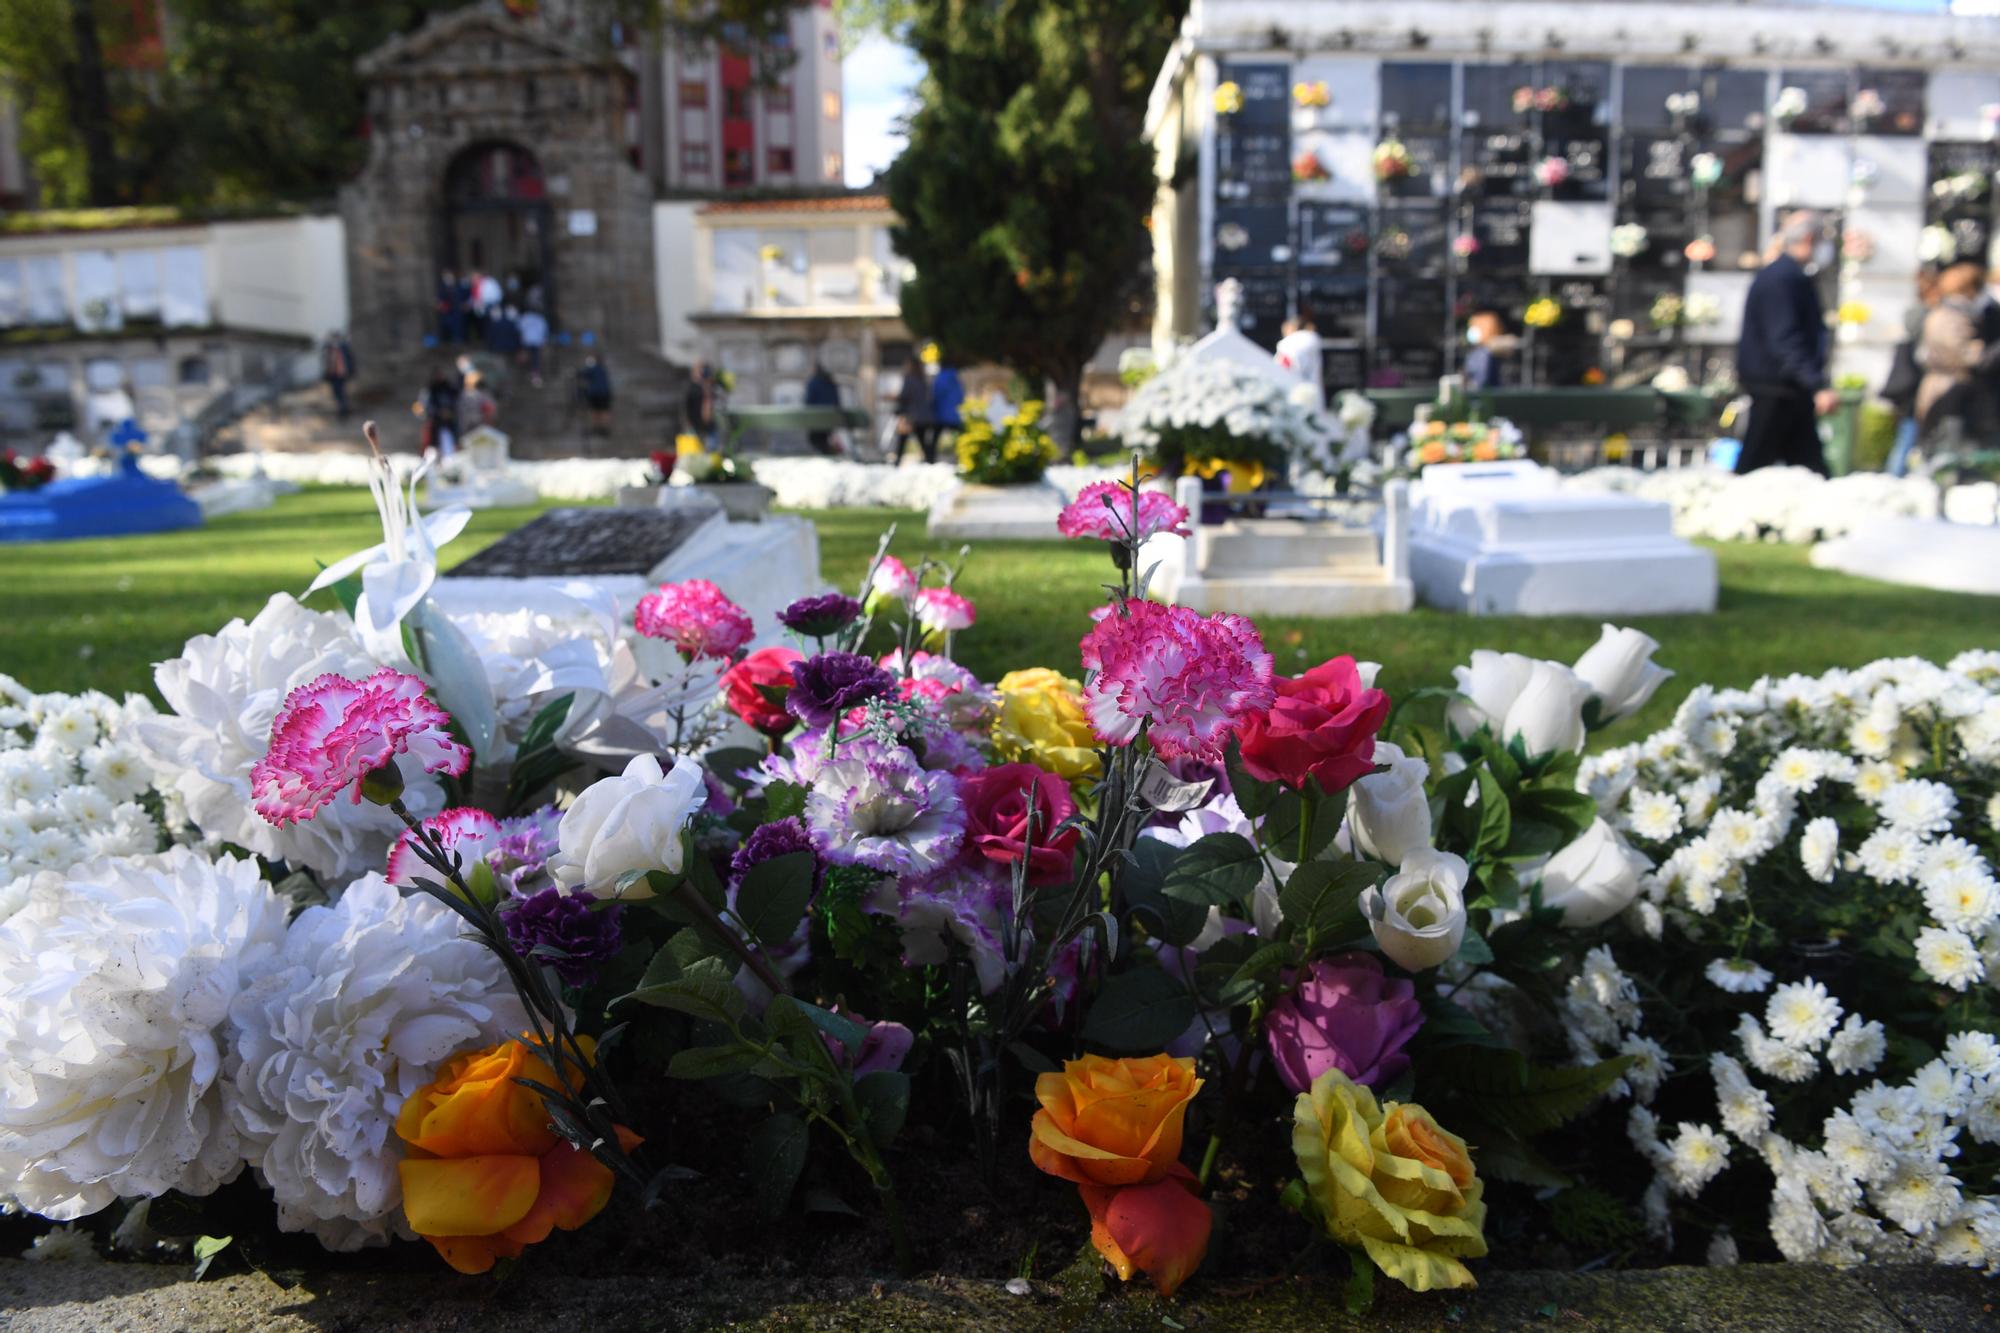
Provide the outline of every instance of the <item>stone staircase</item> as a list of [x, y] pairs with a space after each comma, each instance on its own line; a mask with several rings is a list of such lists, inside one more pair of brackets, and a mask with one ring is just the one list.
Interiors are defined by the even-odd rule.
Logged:
[[[1155, 538], [1141, 558], [1144, 563], [1161, 562], [1152, 588], [1170, 602], [1206, 613], [1313, 617], [1398, 613], [1409, 610], [1414, 600], [1407, 564], [1407, 498], [1402, 483], [1394, 483], [1385, 500], [1381, 534], [1332, 519], [1236, 517], [1195, 528], [1192, 538]], [[1196, 514], [1200, 507], [1199, 482], [1184, 478], [1177, 499]]]
[[[524, 369], [499, 365], [481, 353], [474, 355], [499, 403], [497, 427], [508, 435], [513, 458], [642, 457], [669, 444], [679, 429], [687, 371], [647, 354], [606, 355], [615, 397], [609, 434], [588, 432], [589, 413], [575, 391], [574, 373], [582, 358], [570, 348], [563, 359], [546, 367], [541, 386], [533, 384]], [[220, 431], [209, 447], [216, 451], [318, 451], [362, 448], [361, 422], [377, 420], [387, 449], [414, 452], [420, 439], [420, 421], [410, 409], [442, 354], [424, 353], [388, 365], [363, 359], [363, 374], [349, 389], [351, 411], [347, 421], [338, 420], [325, 384], [315, 384], [283, 394]]]

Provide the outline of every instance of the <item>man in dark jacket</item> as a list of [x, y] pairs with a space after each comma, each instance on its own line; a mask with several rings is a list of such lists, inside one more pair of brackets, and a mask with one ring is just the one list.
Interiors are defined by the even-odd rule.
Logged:
[[1777, 240], [1781, 250], [1756, 276], [1747, 295], [1736, 359], [1737, 376], [1751, 398], [1749, 421], [1735, 469], [1740, 475], [1769, 465], [1795, 465], [1827, 474], [1815, 418], [1834, 411], [1840, 403], [1826, 376], [1828, 341], [1823, 307], [1805, 264], [1813, 259], [1820, 232], [1819, 218], [1811, 212], [1797, 212], [1784, 221]]
[[[804, 388], [803, 401], [807, 408], [837, 408], [841, 405], [838, 385], [822, 364], [816, 362]], [[808, 431], [809, 445], [818, 454], [831, 457], [835, 454], [831, 430]]]

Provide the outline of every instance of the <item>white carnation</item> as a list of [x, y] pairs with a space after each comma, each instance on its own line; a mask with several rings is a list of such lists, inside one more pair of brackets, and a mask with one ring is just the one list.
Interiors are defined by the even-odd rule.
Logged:
[[94, 1212], [120, 1197], [152, 1197], [173, 1189], [204, 1195], [234, 1177], [243, 1162], [237, 1137], [221, 1103], [222, 1028], [244, 971], [256, 968], [282, 944], [285, 905], [259, 877], [256, 862], [225, 857], [213, 863], [182, 847], [160, 856], [96, 861], [36, 878], [29, 903], [0, 927], [0, 1039], [0, 1190], [34, 1211], [64, 1221]]
[[227, 1067], [230, 1113], [243, 1139], [246, 1156], [274, 1190], [281, 1229], [312, 1232], [331, 1249], [347, 1250], [385, 1239], [397, 1225], [401, 1199], [394, 1120], [406, 1097], [432, 1079], [439, 1064], [454, 1053], [503, 1040], [525, 1028], [528, 1018], [495, 955], [464, 935], [459, 917], [429, 896], [405, 897], [381, 875], [371, 874], [351, 885], [333, 907], [310, 907], [291, 924], [282, 948], [249, 974], [229, 1013], [236, 1042]]
[[[202, 833], [273, 859], [306, 867], [325, 878], [345, 878], [384, 864], [389, 845], [402, 830], [401, 822], [381, 805], [334, 801], [312, 818], [277, 829], [256, 813], [250, 798], [249, 770], [268, 750], [273, 721], [287, 692], [328, 672], [358, 679], [376, 669], [345, 617], [307, 610], [291, 597], [279, 593], [249, 622], [234, 620], [217, 634], [190, 638], [180, 656], [158, 665], [154, 679], [171, 712], [139, 723], [135, 735], [162, 778], [184, 801], [188, 817]], [[423, 777], [410, 783], [403, 800], [419, 816], [437, 812], [442, 798], [435, 781]]]

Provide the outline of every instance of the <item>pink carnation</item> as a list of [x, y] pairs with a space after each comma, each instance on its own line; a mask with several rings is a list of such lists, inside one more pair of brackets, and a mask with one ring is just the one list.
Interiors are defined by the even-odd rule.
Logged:
[[753, 619], [708, 580], [694, 579], [678, 584], [666, 584], [642, 598], [636, 610], [635, 625], [640, 635], [671, 641], [685, 658], [710, 657], [730, 659], [753, 638]]
[[[461, 858], [462, 873], [467, 873], [502, 841], [500, 820], [486, 811], [470, 807], [458, 807], [446, 810], [425, 820], [423, 826], [443, 847], [448, 856], [455, 853]], [[414, 888], [422, 880], [439, 881], [439, 875], [416, 852], [414, 831], [406, 829], [391, 848], [386, 865], [386, 877], [399, 887]]]
[[1084, 692], [1094, 733], [1110, 745], [1129, 745], [1145, 722], [1154, 749], [1167, 760], [1188, 756], [1216, 763], [1238, 718], [1270, 708], [1274, 700], [1273, 662], [1252, 622], [1228, 613], [1207, 617], [1188, 609], [1135, 600], [1102, 616], [1080, 644], [1082, 663], [1094, 673]]
[[1057, 527], [1061, 535], [1072, 538], [1095, 538], [1113, 542], [1143, 541], [1162, 532], [1184, 537], [1190, 535], [1184, 525], [1189, 511], [1161, 492], [1142, 490], [1138, 493], [1136, 523], [1132, 494], [1124, 484], [1108, 480], [1089, 484], [1060, 514]]
[[310, 818], [346, 789], [359, 804], [362, 779], [405, 754], [418, 761], [426, 773], [465, 774], [472, 752], [446, 734], [449, 715], [426, 697], [423, 680], [385, 666], [359, 683], [331, 673], [289, 692], [275, 720], [269, 750], [251, 769], [251, 791], [257, 812], [277, 827]]
[[917, 580], [905, 564], [896, 557], [885, 555], [880, 561], [873, 574], [869, 590], [871, 594], [877, 594], [898, 600], [908, 600], [916, 590]]
[[976, 621], [976, 609], [971, 601], [947, 588], [936, 587], [919, 590], [915, 596], [913, 606], [916, 621], [928, 632], [954, 632], [971, 627]]

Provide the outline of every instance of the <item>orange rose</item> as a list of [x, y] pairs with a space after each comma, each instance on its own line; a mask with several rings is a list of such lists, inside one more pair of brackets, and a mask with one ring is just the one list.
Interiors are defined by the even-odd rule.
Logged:
[[[491, 1048], [460, 1054], [444, 1064], [436, 1080], [405, 1100], [395, 1128], [408, 1147], [400, 1171], [406, 1217], [413, 1230], [431, 1242], [454, 1269], [471, 1274], [488, 1272], [499, 1257], [517, 1258], [527, 1246], [545, 1239], [554, 1227], [576, 1230], [602, 1210], [612, 1192], [613, 1173], [589, 1153], [574, 1148], [555, 1133], [541, 1095], [515, 1081], [524, 1078], [552, 1087], [560, 1085], [549, 1067], [524, 1041], [512, 1040]], [[639, 1143], [638, 1137], [619, 1126], [619, 1141], [628, 1150]], [[586, 1058], [594, 1053], [594, 1042], [579, 1037]], [[568, 1081], [573, 1091], [582, 1081], [572, 1069]]]
[[1213, 1220], [1191, 1172], [1179, 1162], [1186, 1107], [1202, 1086], [1191, 1061], [1162, 1055], [1122, 1060], [1089, 1055], [1066, 1063], [1063, 1072], [1040, 1075], [1035, 1092], [1042, 1107], [1032, 1120], [1030, 1156], [1039, 1169], [1076, 1183], [1092, 1220], [1092, 1243], [1126, 1281], [1137, 1271], [1146, 1271], [1163, 1295], [1171, 1295], [1202, 1261]]

